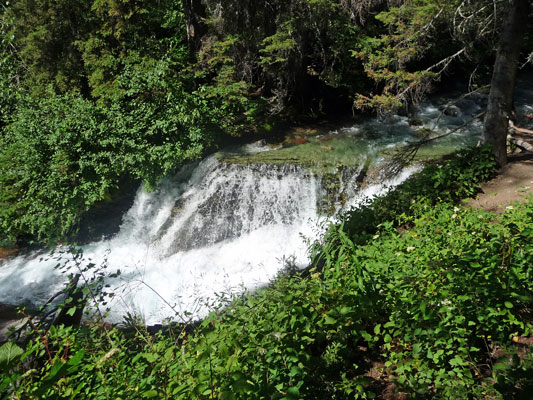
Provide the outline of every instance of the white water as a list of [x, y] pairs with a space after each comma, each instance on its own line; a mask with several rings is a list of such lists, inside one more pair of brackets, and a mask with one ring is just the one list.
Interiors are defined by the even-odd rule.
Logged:
[[[156, 191], [150, 193], [140, 188], [131, 209], [124, 215], [119, 233], [113, 238], [92, 243], [83, 247], [84, 263], [92, 262], [98, 267], [105, 265], [113, 272], [120, 268], [121, 277], [107, 280], [115, 294], [110, 318], [118, 321], [127, 312], [140, 316], [149, 324], [161, 322], [164, 318], [187, 319], [188, 313], [201, 318], [213, 305], [218, 304], [217, 296], [256, 288], [271, 281], [287, 263], [302, 267], [308, 262], [306, 237], [311, 240], [317, 237], [320, 217], [317, 206], [324, 195], [319, 179], [309, 171], [293, 165], [256, 165], [246, 166], [220, 163], [214, 155], [195, 165], [187, 166], [174, 177], [165, 179]], [[41, 304], [65, 285], [65, 274], [53, 266], [66, 264], [67, 255], [56, 256], [35, 253], [0, 262], [0, 302], [15, 304]], [[375, 120], [359, 126], [342, 128], [337, 131], [350, 139], [360, 141], [365, 153], [382, 151], [413, 139], [406, 117], [397, 117], [386, 125]], [[415, 167], [403, 172], [392, 181], [371, 185], [361, 191], [355, 190], [354, 176], [344, 177], [340, 185], [346, 196], [344, 207], [356, 206], [363, 198], [383, 193], [387, 186], [400, 183], [414, 171]], [[460, 115], [442, 117], [439, 132], [450, 131], [480, 110], [475, 100], [462, 104]], [[453, 135], [456, 147], [475, 142], [480, 133], [479, 123]], [[426, 103], [419, 113], [424, 125], [431, 128], [439, 114], [438, 107]], [[241, 151], [256, 152], [268, 149], [246, 145]]]
[[[208, 304], [216, 304], [216, 295], [237, 293], [269, 283], [284, 265], [282, 258], [294, 265], [302, 267], [307, 263], [307, 244], [303, 237], [314, 239], [317, 234], [318, 211], [317, 202], [321, 192], [318, 180], [307, 171], [293, 165], [277, 166], [260, 165], [248, 167], [219, 163], [213, 155], [192, 168], [186, 168], [177, 177], [166, 179], [154, 193], [139, 189], [132, 207], [124, 217], [120, 231], [113, 239], [92, 243], [83, 247], [85, 263], [91, 261], [97, 266], [107, 263], [109, 271], [121, 270], [120, 278], [107, 280], [116, 294], [112, 307], [111, 319], [118, 320], [126, 312], [142, 316], [149, 325], [167, 318], [187, 319], [185, 311], [201, 318], [209, 309]], [[18, 257], [4, 264], [0, 270], [0, 301], [18, 304], [42, 304], [65, 283], [65, 275], [53, 266], [66, 263], [53, 256], [34, 254], [24, 257]], [[372, 195], [385, 188], [382, 184], [368, 187], [367, 195]], [[390, 184], [398, 183], [410, 174], [407, 172]], [[77, 272], [74, 263], [70, 263], [72, 272]], [[64, 252], [61, 259], [70, 258]]]

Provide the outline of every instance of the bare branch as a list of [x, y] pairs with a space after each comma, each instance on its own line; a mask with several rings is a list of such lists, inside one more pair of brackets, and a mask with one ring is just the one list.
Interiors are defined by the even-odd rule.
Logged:
[[452, 55], [447, 57], [433, 65], [427, 68], [426, 71], [431, 71], [443, 65], [443, 67], [436, 73], [439, 74], [439, 75], [444, 72], [449, 65], [454, 59], [458, 57], [466, 51], [466, 47], [464, 47]]
[[448, 132], [437, 136], [431, 137], [432, 130], [425, 134], [423, 138], [418, 141], [410, 143], [398, 150], [384, 168], [385, 177], [392, 177], [396, 175], [409, 164], [412, 162], [421, 148], [429, 143], [439, 140], [452, 134], [464, 128], [469, 125], [474, 121], [484, 115], [484, 112], [477, 114], [463, 124]]

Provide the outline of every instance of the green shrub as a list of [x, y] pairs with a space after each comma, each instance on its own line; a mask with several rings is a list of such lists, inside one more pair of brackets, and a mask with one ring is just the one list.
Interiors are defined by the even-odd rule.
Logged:
[[[4, 237], [9, 238], [31, 235], [43, 241], [63, 239], [75, 232], [81, 215], [96, 203], [108, 199], [111, 191], [117, 189], [120, 179], [141, 180], [153, 188], [160, 178], [171, 173], [185, 162], [197, 159], [213, 141], [214, 124], [209, 123], [210, 113], [200, 114], [198, 110], [206, 106], [200, 104], [178, 86], [167, 88], [165, 94], [146, 99], [140, 94], [157, 89], [162, 83], [150, 77], [130, 90], [132, 98], [104, 107], [76, 95], [55, 95], [52, 91], [47, 99], [26, 99], [21, 103], [12, 123], [6, 127], [0, 139], [0, 225]], [[129, 77], [133, 81], [136, 73], [132, 71]]]
[[364, 243], [368, 238], [372, 237], [381, 223], [392, 221], [399, 224], [409, 214], [413, 203], [426, 201], [433, 205], [439, 202], [449, 202], [456, 203], [465, 198], [471, 197], [481, 189], [480, 183], [487, 181], [496, 175], [496, 165], [490, 148], [486, 146], [481, 148], [471, 148], [452, 155], [450, 159], [428, 164], [423, 170], [395, 188], [385, 195], [377, 198], [345, 214], [344, 230], [359, 243]]
[[[343, 225], [332, 226], [319, 248], [322, 263], [301, 274], [283, 274], [269, 286], [253, 294], [235, 298], [223, 309], [192, 325], [168, 327], [165, 334], [149, 335], [141, 326], [135, 333], [84, 326], [79, 329], [55, 327], [48, 332], [39, 332], [24, 349], [9, 343], [0, 348], [0, 390], [13, 398], [70, 398], [105, 399], [109, 398], [228, 399], [351, 399], [377, 397], [391, 383], [411, 398], [482, 399], [525, 398], [532, 386], [533, 358], [527, 350], [519, 352], [513, 338], [533, 336], [533, 281], [532, 277], [533, 197], [525, 203], [511, 206], [501, 215], [430, 199], [426, 196], [402, 209], [401, 227], [391, 219], [374, 228], [374, 235], [362, 245], [358, 235], [350, 236]], [[476, 181], [463, 185], [462, 193]]]

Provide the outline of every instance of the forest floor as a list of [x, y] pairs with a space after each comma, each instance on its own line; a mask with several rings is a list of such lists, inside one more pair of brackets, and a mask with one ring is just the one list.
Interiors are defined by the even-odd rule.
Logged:
[[521, 153], [509, 156], [509, 164], [501, 171], [497, 177], [490, 181], [482, 184], [482, 192], [474, 199], [467, 201], [467, 205], [482, 207], [488, 211], [492, 211], [497, 213], [501, 213], [515, 201], [524, 202], [525, 198], [528, 194], [533, 194], [533, 153]]

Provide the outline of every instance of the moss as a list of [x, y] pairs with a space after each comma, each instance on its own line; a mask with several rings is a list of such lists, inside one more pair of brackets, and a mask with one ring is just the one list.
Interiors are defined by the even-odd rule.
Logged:
[[338, 167], [357, 167], [367, 162], [368, 156], [368, 146], [367, 144], [345, 138], [333, 139], [327, 141], [326, 145], [320, 137], [314, 137], [301, 144], [289, 144], [279, 149], [249, 154], [219, 153], [218, 157], [220, 161], [243, 165], [260, 164], [272, 164], [276, 165], [285, 164], [290, 164], [297, 165], [310, 170], [317, 176], [321, 176], [325, 174], [335, 174]]

